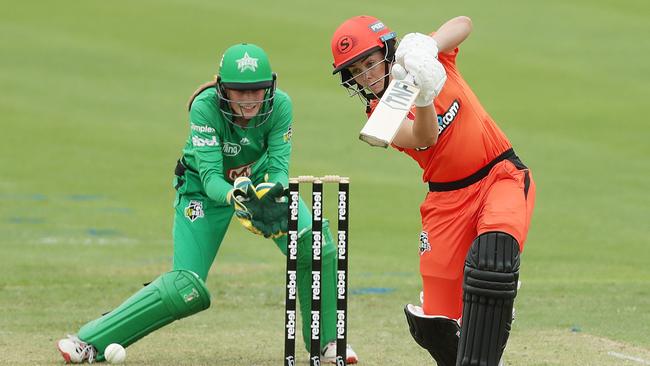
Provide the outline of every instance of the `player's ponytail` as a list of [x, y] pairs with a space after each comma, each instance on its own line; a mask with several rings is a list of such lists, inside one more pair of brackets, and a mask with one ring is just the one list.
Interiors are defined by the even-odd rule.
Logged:
[[195, 98], [201, 93], [208, 88], [215, 87], [217, 83], [215, 76], [215, 80], [201, 84], [193, 93], [189, 99], [188, 103], [187, 104], [188, 112], [191, 108], [191, 106]]

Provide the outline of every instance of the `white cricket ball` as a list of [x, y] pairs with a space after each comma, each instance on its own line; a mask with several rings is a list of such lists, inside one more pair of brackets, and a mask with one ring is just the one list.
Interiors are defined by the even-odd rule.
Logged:
[[126, 356], [126, 352], [125, 348], [120, 345], [121, 344], [113, 343], [106, 347], [104, 352], [104, 356], [107, 362], [111, 364], [121, 364], [125, 362]]

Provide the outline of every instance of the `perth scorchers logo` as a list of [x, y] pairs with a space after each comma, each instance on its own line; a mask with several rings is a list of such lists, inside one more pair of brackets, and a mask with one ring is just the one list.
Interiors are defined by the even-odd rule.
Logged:
[[345, 35], [340, 38], [337, 42], [337, 47], [338, 51], [342, 54], [344, 54], [348, 52], [353, 48], [354, 44], [353, 38], [351, 36]]

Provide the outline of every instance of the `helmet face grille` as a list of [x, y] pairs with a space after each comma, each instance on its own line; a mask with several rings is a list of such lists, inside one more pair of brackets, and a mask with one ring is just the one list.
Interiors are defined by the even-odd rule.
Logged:
[[[220, 78], [217, 79], [216, 95], [219, 108], [224, 119], [231, 124], [240, 128], [246, 129], [259, 127], [267, 121], [272, 116], [275, 95], [276, 81], [276, 75], [272, 73], [272, 80], [270, 85], [265, 88], [251, 88], [252, 84], [243, 84], [248, 86], [237, 90], [254, 90], [265, 89], [264, 95], [261, 100], [253, 101], [248, 101], [243, 103], [230, 99], [225, 89], [238, 89], [236, 88], [230, 88], [231, 84], [222, 82]], [[232, 108], [232, 104], [238, 104], [242, 111], [242, 104], [248, 104], [250, 103], [260, 103], [261, 105], [257, 114], [246, 122], [243, 115], [235, 113]]]
[[[230, 47], [224, 53], [221, 60], [217, 80], [217, 100], [221, 113], [225, 120], [235, 126], [242, 128], [257, 128], [269, 119], [273, 111], [273, 103], [275, 95], [276, 76], [272, 71], [268, 57], [263, 49], [253, 44], [241, 43]], [[246, 121], [243, 116], [234, 112], [231, 106], [233, 104], [241, 104], [229, 98], [226, 89], [243, 90], [255, 90], [266, 89], [262, 100], [252, 102], [261, 104], [259, 111], [256, 116]]]
[[[359, 96], [365, 104], [368, 104], [370, 100], [381, 98], [389, 83], [389, 76], [390, 70], [394, 61], [395, 53], [395, 46], [396, 40], [392, 39], [386, 42], [386, 46], [384, 49], [384, 58], [357, 74], [353, 75], [347, 67], [343, 67], [340, 72], [341, 76], [341, 80], [340, 85], [346, 88], [350, 97]], [[384, 83], [382, 91], [378, 94], [376, 94], [368, 87], [364, 88], [355, 81], [355, 78], [361, 77], [363, 78], [370, 71], [383, 65], [385, 67], [383, 75], [374, 80], [370, 81], [369, 86], [373, 85], [380, 82]], [[359, 61], [353, 59], [353, 63]], [[376, 50], [372, 50], [371, 54]]]

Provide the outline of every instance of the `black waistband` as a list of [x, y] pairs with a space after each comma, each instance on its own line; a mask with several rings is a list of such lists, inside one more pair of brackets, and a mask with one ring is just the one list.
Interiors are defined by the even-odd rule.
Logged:
[[428, 182], [429, 187], [429, 191], [434, 192], [458, 190], [471, 185], [486, 177], [492, 168], [498, 163], [504, 160], [510, 160], [519, 170], [528, 169], [517, 156], [512, 148], [505, 151], [476, 172], [465, 178], [459, 180], [448, 182]]
[[188, 170], [194, 173], [198, 174], [198, 172], [190, 167], [188, 165], [185, 161], [184, 157], [182, 157], [182, 158], [178, 160], [174, 171], [175, 175], [182, 178], [186, 170]]

